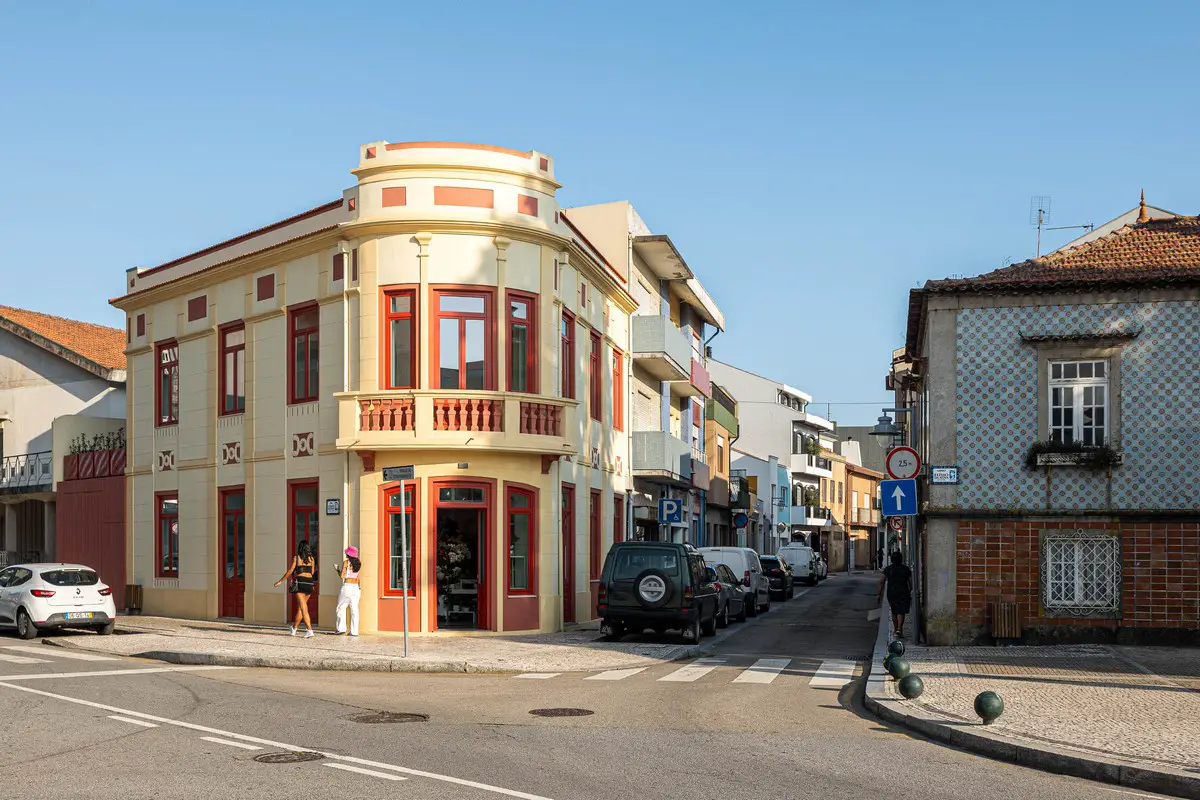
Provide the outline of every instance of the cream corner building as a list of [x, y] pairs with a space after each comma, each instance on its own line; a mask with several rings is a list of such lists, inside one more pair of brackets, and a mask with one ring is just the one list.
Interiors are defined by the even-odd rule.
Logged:
[[[593, 617], [599, 568], [608, 545], [629, 530], [630, 450], [628, 410], [630, 316], [636, 309], [626, 263], [614, 267], [569, 223], [557, 204], [553, 158], [543, 153], [445, 142], [381, 143], [362, 145], [353, 185], [338, 200], [152, 269], [128, 270], [125, 294], [112, 302], [128, 315], [128, 582], [143, 586], [145, 612], [200, 618], [231, 617], [280, 624], [293, 613], [285, 587], [274, 587], [300, 540], [309, 540], [320, 553], [316, 623], [330, 626], [339, 583], [332, 567], [346, 545], [357, 545], [362, 559], [362, 631], [400, 631], [406, 602], [412, 630], [549, 631]], [[401, 514], [409, 532], [410, 586], [401, 582]], [[403, 499], [391, 467], [415, 467]]]

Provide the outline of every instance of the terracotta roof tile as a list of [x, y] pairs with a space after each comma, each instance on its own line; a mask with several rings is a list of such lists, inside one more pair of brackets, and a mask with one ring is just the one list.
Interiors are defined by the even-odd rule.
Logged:
[[120, 329], [79, 321], [22, 309], [0, 306], [0, 318], [29, 331], [106, 369], [125, 369], [126, 363], [124, 351], [126, 343], [126, 332]]
[[1163, 286], [1200, 283], [1200, 217], [1176, 217], [1133, 224], [1077, 247], [1058, 251], [972, 278], [927, 281], [925, 290], [931, 292], [1000, 292], [1100, 288], [1115, 288], [1121, 286]]

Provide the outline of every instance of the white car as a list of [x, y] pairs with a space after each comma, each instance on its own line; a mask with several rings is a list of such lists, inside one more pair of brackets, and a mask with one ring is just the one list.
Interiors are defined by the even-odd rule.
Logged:
[[0, 570], [0, 627], [15, 627], [21, 639], [32, 639], [38, 635], [39, 629], [56, 628], [90, 628], [103, 635], [112, 634], [115, 625], [116, 611], [111, 588], [100, 581], [98, 574], [89, 567], [75, 564], [52, 564], [41, 563], [16, 565]]

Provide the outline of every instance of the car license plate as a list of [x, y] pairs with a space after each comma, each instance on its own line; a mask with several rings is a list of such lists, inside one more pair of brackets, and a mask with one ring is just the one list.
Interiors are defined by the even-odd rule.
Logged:
[[66, 619], [89, 619], [93, 618], [93, 612], [70, 612], [65, 614]]

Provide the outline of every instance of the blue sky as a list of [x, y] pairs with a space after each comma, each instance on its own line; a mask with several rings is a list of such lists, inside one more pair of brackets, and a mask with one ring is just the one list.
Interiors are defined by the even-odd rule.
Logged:
[[[0, 8], [0, 220], [2, 303], [121, 326], [106, 299], [120, 292], [125, 267], [153, 265], [332, 199], [348, 184], [360, 142], [451, 138], [553, 153], [565, 206], [629, 198], [656, 232], [669, 233], [725, 312], [729, 329], [713, 342], [717, 357], [779, 378], [833, 405], [832, 416], [847, 425], [874, 420], [891, 349], [901, 344], [907, 290], [929, 278], [978, 273], [1033, 255], [1034, 231], [1028, 224], [1030, 195], [1053, 196], [1051, 225], [1101, 223], [1134, 206], [1143, 185], [1150, 203], [1183, 213], [1200, 212], [1196, 144], [1200, 121], [1196, 75], [1200, 9], [1183, 4], [1077, 3], [904, 5], [897, 4], [644, 2], [636, 3], [368, 3], [9, 3]], [[1073, 238], [1064, 232], [1046, 236], [1051, 247]]]

